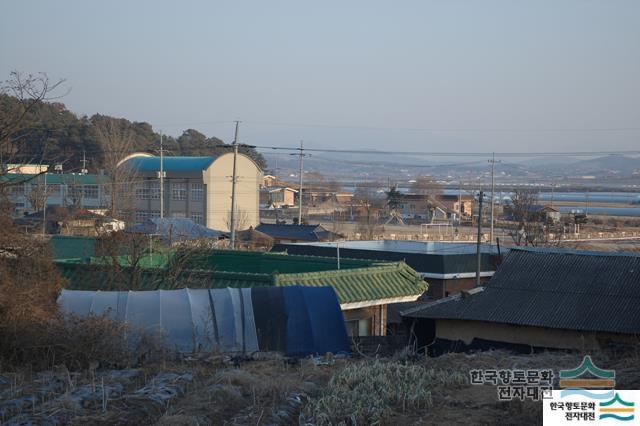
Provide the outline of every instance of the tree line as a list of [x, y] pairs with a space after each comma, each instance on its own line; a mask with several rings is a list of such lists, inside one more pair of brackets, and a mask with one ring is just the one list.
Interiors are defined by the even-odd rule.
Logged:
[[[0, 92], [0, 164], [23, 163], [62, 164], [65, 171], [80, 171], [83, 167], [83, 154], [87, 159], [86, 168], [93, 173], [108, 169], [114, 153], [121, 154], [122, 142], [112, 140], [114, 135], [126, 139], [126, 148], [131, 152], [143, 151], [157, 155], [160, 147], [160, 135], [149, 123], [132, 121], [100, 114], [89, 116], [77, 116], [54, 96], [49, 96], [62, 82], [50, 83], [46, 77], [12, 75]], [[209, 137], [194, 129], [187, 129], [179, 137], [163, 136], [163, 143], [166, 155], [185, 156], [213, 156], [231, 152], [230, 145], [216, 137]], [[267, 166], [264, 157], [253, 148], [240, 147], [239, 151], [249, 156], [263, 169]], [[12, 89], [24, 89], [25, 85], [34, 87], [34, 94]], [[30, 77], [34, 80], [25, 82]]]

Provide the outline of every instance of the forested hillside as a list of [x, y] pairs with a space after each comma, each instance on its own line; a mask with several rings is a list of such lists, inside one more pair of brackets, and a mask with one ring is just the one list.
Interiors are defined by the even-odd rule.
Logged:
[[[19, 130], [11, 135], [11, 139], [3, 148], [9, 151], [0, 153], [6, 161], [27, 163], [36, 161], [46, 164], [62, 163], [65, 171], [78, 171], [82, 167], [83, 151], [87, 159], [87, 167], [91, 173], [104, 168], [109, 152], [127, 153], [141, 151], [157, 154], [160, 146], [160, 134], [155, 132], [150, 123], [130, 121], [126, 119], [97, 114], [90, 117], [77, 115], [67, 109], [64, 104], [57, 102], [42, 102], [35, 105], [28, 113], [22, 122]], [[187, 129], [177, 138], [164, 136], [164, 147], [168, 155], [205, 156], [231, 152], [230, 145], [215, 137], [209, 137], [193, 129]], [[11, 96], [0, 94], [0, 116], [13, 116], [21, 107], [19, 100]], [[266, 162], [262, 155], [253, 149], [240, 147], [240, 152], [245, 153], [255, 160], [261, 168], [266, 168]]]

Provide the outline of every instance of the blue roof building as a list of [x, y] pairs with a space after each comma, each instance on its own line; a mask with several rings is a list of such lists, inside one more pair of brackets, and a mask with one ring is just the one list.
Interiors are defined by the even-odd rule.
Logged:
[[[233, 162], [233, 153], [214, 156], [187, 157], [183, 156], [165, 156], [162, 161], [159, 157], [144, 153], [135, 153], [121, 160], [120, 167], [128, 168], [135, 176], [136, 185], [133, 196], [133, 202], [135, 213], [134, 221], [138, 224], [146, 223], [151, 219], [159, 218], [161, 210], [160, 198], [164, 199], [162, 209], [165, 218], [187, 219], [211, 229], [222, 231], [230, 231], [230, 222]], [[238, 153], [236, 168], [236, 229], [241, 230], [259, 225], [259, 187], [262, 180], [262, 171], [252, 159], [245, 155]], [[162, 197], [159, 178], [161, 168], [164, 172], [164, 185]]]

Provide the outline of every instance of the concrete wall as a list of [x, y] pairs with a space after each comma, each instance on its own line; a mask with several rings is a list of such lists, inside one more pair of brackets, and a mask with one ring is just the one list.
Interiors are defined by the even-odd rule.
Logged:
[[[425, 278], [429, 285], [427, 293], [428, 296], [434, 299], [438, 299], [456, 294], [463, 290], [470, 290], [475, 288], [475, 278], [463, 278], [447, 279]], [[480, 281], [484, 284], [489, 282], [491, 277], [481, 277]]]
[[585, 332], [537, 327], [522, 326], [476, 321], [448, 320], [436, 320], [436, 338], [454, 341], [461, 341], [468, 345], [472, 343], [474, 338], [498, 342], [527, 345], [537, 347], [586, 350], [599, 349], [603, 341], [614, 341], [628, 343], [637, 342], [637, 337], [610, 333]]
[[[205, 184], [206, 214], [206, 227], [229, 232], [230, 219], [232, 184], [231, 177], [233, 173], [233, 154], [229, 153], [218, 157], [203, 173], [203, 180]], [[236, 222], [238, 230], [246, 229], [251, 226], [256, 227], [259, 223], [259, 188], [262, 181], [262, 171], [250, 158], [238, 153], [237, 160], [236, 173], [238, 178], [236, 186], [236, 209], [237, 215]]]

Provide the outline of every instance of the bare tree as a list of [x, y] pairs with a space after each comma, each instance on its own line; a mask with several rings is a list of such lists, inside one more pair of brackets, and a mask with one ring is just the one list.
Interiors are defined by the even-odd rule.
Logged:
[[[12, 71], [8, 80], [0, 83], [0, 177], [10, 172], [4, 165], [16, 162], [15, 159], [19, 156], [24, 160], [24, 149], [20, 149], [21, 144], [30, 134], [29, 122], [30, 116], [41, 103], [59, 98], [65, 94], [56, 97], [54, 94], [66, 80], [51, 81], [45, 73], [40, 73], [36, 75], [21, 73], [17, 71]], [[5, 187], [21, 184], [26, 180], [12, 179], [0, 179], [0, 187]], [[46, 153], [44, 148], [39, 154], [33, 154], [29, 162], [41, 163]]]
[[81, 208], [83, 204], [84, 194], [84, 186], [76, 181], [75, 176], [71, 176], [65, 180], [66, 192], [64, 201], [68, 205], [76, 209]]
[[100, 259], [101, 269], [107, 273], [107, 283], [105, 283], [110, 290], [138, 290], [142, 288], [143, 265], [142, 264], [143, 260], [149, 253], [149, 241], [146, 235], [126, 233], [122, 231], [118, 231], [102, 235], [99, 239], [96, 248], [96, 256]]
[[[236, 231], [239, 231], [248, 229], [250, 225], [249, 215], [247, 211], [239, 209], [235, 211], [235, 227]], [[225, 220], [225, 224], [227, 227], [227, 229], [231, 229], [231, 212], [229, 211]]]
[[32, 208], [37, 212], [43, 211], [45, 209], [48, 196], [47, 190], [43, 182], [39, 180], [35, 183], [31, 183], [31, 190], [26, 194], [26, 198], [30, 203]]
[[331, 225], [330, 229], [333, 234], [335, 238], [340, 238], [344, 231], [345, 227], [344, 212], [333, 210], [331, 217]]
[[431, 198], [435, 199], [442, 194], [442, 185], [429, 176], [420, 176], [411, 184], [410, 191], [415, 194], [418, 194], [428, 196]]
[[539, 246], [558, 245], [561, 232], [556, 225], [546, 219], [545, 215], [540, 212], [540, 207], [538, 203], [538, 192], [531, 189], [518, 188], [514, 192], [511, 198], [511, 203], [507, 210], [511, 213], [513, 224], [510, 234], [515, 244], [519, 246]]
[[132, 168], [119, 164], [123, 159], [132, 152], [134, 144], [133, 135], [130, 129], [126, 127], [123, 123], [119, 123], [112, 119], [102, 121], [96, 124], [95, 129], [98, 142], [104, 154], [102, 163], [107, 175], [107, 201], [110, 215], [115, 218], [127, 218], [128, 214], [132, 207], [135, 189], [136, 172]]
[[378, 217], [374, 213], [371, 203], [366, 203], [364, 207], [365, 209], [365, 215], [360, 217], [357, 224], [356, 232], [360, 234], [360, 239], [365, 240], [370, 240], [372, 239], [381, 232], [381, 228], [378, 222]]
[[356, 232], [360, 234], [360, 238], [366, 240], [373, 239], [375, 235], [380, 233], [381, 228], [378, 222], [378, 213], [384, 203], [384, 199], [378, 196], [377, 190], [382, 187], [382, 183], [372, 182], [364, 182], [358, 184], [353, 198], [356, 205], [356, 209], [359, 213], [357, 223]]
[[24, 233], [16, 226], [10, 215], [11, 205], [0, 201], [0, 271], [0, 343], [0, 362], [5, 367], [4, 361], [16, 359], [21, 351], [27, 350], [26, 345], [22, 344], [24, 337], [40, 331], [56, 312], [56, 299], [63, 281], [48, 252], [46, 241]]

